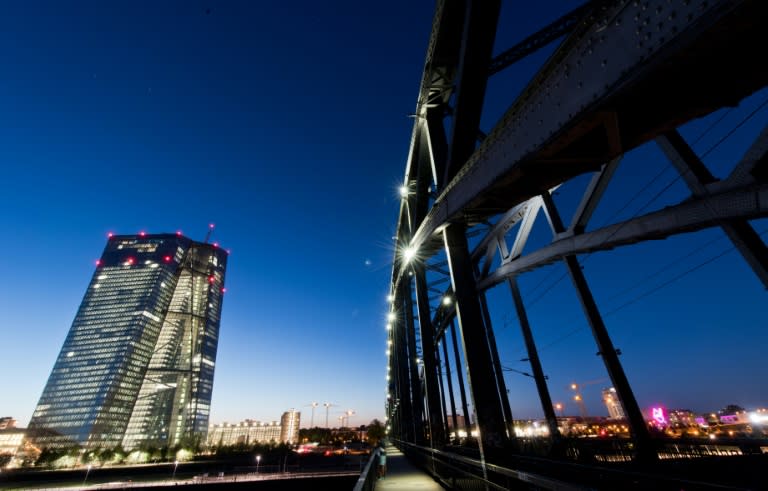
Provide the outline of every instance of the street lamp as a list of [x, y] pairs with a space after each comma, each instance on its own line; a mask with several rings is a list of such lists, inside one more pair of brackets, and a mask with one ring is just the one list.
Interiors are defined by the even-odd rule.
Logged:
[[329, 411], [330, 407], [335, 406], [335, 404], [329, 403], [325, 402], [327, 403], [323, 403], [323, 405], [326, 409], [325, 427], [328, 428], [328, 421]]
[[256, 473], [259, 473], [259, 466], [261, 458], [261, 455], [257, 455], [256, 458], [257, 466]]
[[90, 470], [91, 470], [92, 466], [90, 463], [87, 467], [87, 469], [85, 477], [83, 482], [83, 486], [85, 486]]
[[319, 403], [317, 402], [312, 402], [311, 405], [312, 408], [311, 413], [311, 419], [310, 428], [314, 427], [313, 422], [314, 422], [314, 418], [315, 408], [318, 407]]
[[174, 463], [174, 470], [172, 476], [172, 480], [175, 480], [175, 476], [178, 465], [178, 461], [177, 459]]

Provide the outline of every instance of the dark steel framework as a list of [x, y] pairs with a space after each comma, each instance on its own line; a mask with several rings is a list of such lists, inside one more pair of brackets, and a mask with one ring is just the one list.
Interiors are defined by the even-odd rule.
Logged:
[[[759, 0], [727, 1], [590, 1], [493, 59], [492, 55], [501, 1], [444, 0], [437, 3], [418, 101], [402, 193], [391, 288], [390, 345], [387, 410], [390, 433], [403, 449], [428, 463], [440, 478], [456, 486], [470, 474], [493, 486], [514, 481], [536, 482], [539, 487], [566, 487], [564, 481], [590, 480], [568, 465], [589, 452], [562, 439], [517, 277], [558, 260], [565, 264], [604, 365], [623, 407], [632, 438], [613, 443], [612, 456], [644, 470], [657, 470], [666, 444], [651, 437], [577, 255], [719, 226], [764, 285], [768, 288], [768, 249], [749, 221], [768, 216], [768, 127], [763, 130], [728, 178], [717, 180], [677, 130], [682, 124], [739, 101], [767, 86], [768, 65], [757, 60], [751, 52], [765, 43], [760, 28], [768, 22], [767, 5]], [[525, 459], [533, 452], [530, 443], [516, 435], [484, 292], [501, 283], [508, 283], [551, 439], [545, 450], [536, 452], [561, 466], [546, 468], [559, 478], [545, 477], [540, 464]], [[665, 208], [587, 231], [588, 224], [624, 153], [648, 142], [656, 142], [678, 171], [692, 193], [688, 198]], [[562, 42], [486, 137], [480, 125], [488, 77], [566, 34]], [[593, 175], [570, 222], [562, 219], [551, 192], [578, 176]], [[450, 434], [460, 427], [479, 429], [474, 460], [457, 455]], [[537, 215], [547, 218], [554, 238], [547, 246], [522, 254]], [[463, 423], [459, 423], [452, 377], [445, 375], [457, 373]], [[729, 73], [715, 91], [705, 81], [711, 73]], [[742, 443], [743, 453], [759, 453], [755, 443]], [[535, 470], [541, 474], [514, 472], [508, 465]]]

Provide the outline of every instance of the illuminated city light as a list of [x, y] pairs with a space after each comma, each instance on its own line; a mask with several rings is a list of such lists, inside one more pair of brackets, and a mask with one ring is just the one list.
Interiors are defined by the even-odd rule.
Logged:
[[452, 302], [452, 300], [450, 296], [445, 296], [442, 301], [443, 305], [450, 305]]
[[390, 312], [388, 315], [388, 320], [392, 322], [393, 321], [394, 321], [396, 317], [394, 312]]
[[389, 294], [387, 297], [388, 302], [392, 303], [393, 302], [394, 302], [395, 297], [393, 296], [395, 295]]
[[401, 198], [405, 198], [408, 196], [409, 192], [408, 187], [404, 185], [402, 185], [399, 189], [399, 193], [401, 197]]
[[386, 328], [388, 331], [392, 329], [392, 324], [390, 323], [389, 322], [386, 326]]

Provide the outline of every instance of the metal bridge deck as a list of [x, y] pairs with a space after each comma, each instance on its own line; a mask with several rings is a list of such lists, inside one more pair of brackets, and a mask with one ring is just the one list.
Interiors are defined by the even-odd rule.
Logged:
[[387, 457], [387, 474], [385, 478], [378, 480], [374, 489], [377, 491], [388, 490], [408, 491], [412, 490], [425, 491], [434, 491], [446, 489], [439, 484], [429, 475], [422, 470], [414, 466], [408, 461], [403, 453], [391, 444], [386, 447]]

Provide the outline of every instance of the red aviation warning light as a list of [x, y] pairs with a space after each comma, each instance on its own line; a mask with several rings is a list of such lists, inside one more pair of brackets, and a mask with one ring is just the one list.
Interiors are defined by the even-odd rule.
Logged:
[[172, 256], [165, 256], [164, 259], [165, 262], [170, 262], [172, 258], [170, 257]]
[[226, 288], [222, 288], [221, 291], [222, 293], [226, 293], [227, 289]]
[[128, 265], [133, 265], [135, 261], [136, 260], [132, 257], [128, 257], [130, 258], [127, 258], [126, 263]]
[[216, 278], [212, 275], [208, 277], [209, 284], [210, 283], [214, 283], [215, 279]]
[[108, 238], [112, 238], [115, 234], [112, 232], [108, 232], [107, 235]]
[[99, 259], [98, 258], [95, 262], [95, 264], [97, 267], [101, 265], [101, 260]]
[[139, 234], [139, 236], [143, 237], [146, 236], [146, 232], [144, 231], [140, 231]]
[[180, 230], [179, 229], [176, 233], [177, 236], [182, 236], [182, 231]]

